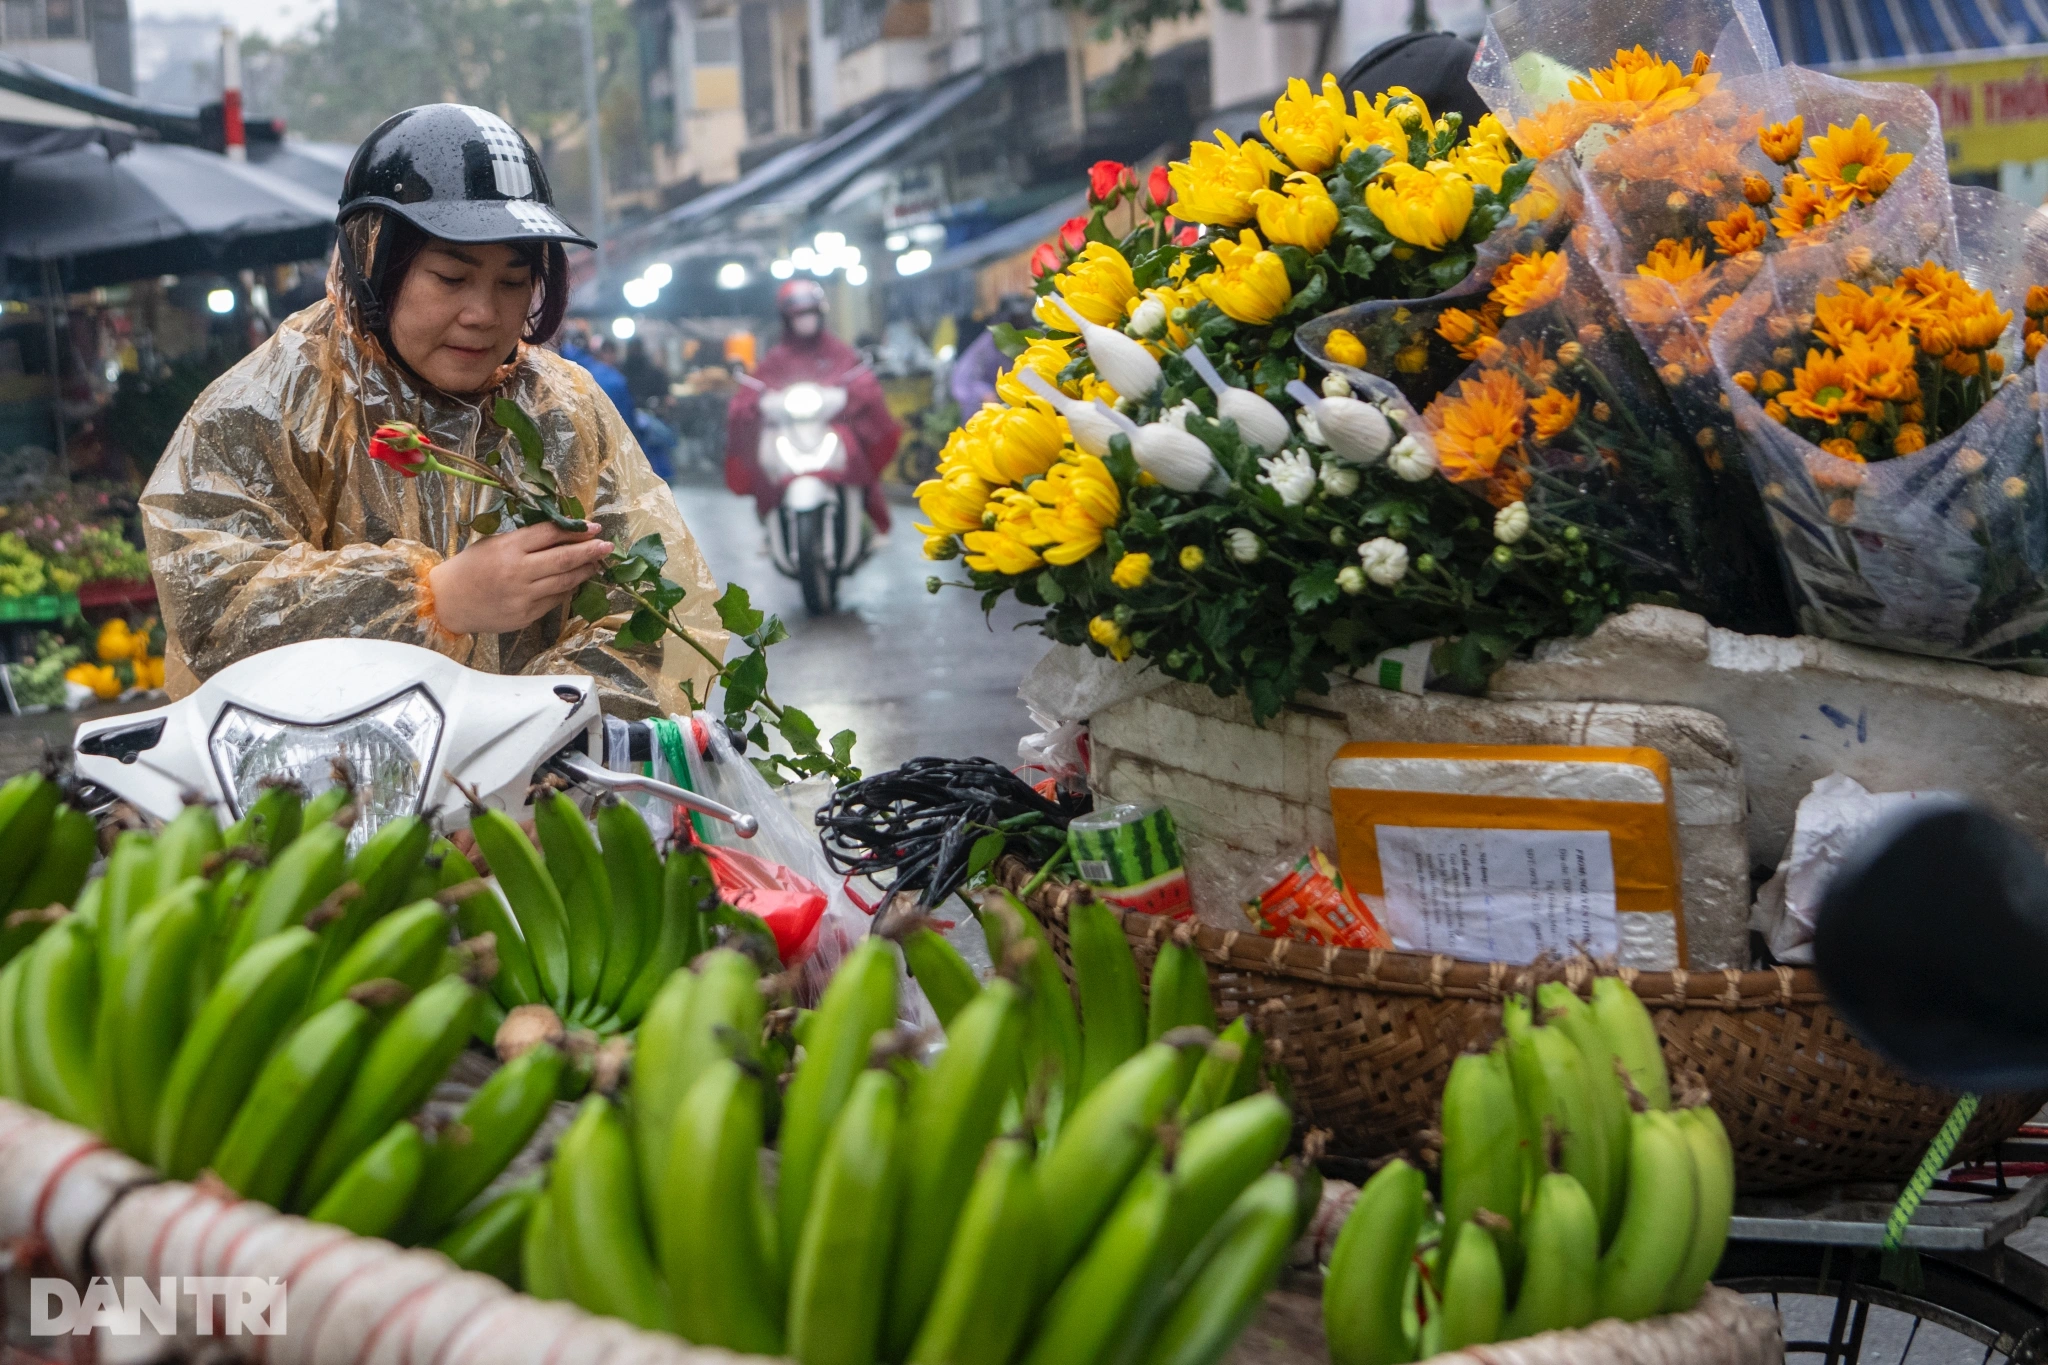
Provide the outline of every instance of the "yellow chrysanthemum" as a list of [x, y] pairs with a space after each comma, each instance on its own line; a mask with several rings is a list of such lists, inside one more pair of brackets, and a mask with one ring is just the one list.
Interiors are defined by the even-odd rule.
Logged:
[[1293, 293], [1284, 264], [1276, 254], [1265, 249], [1255, 233], [1246, 228], [1235, 242], [1227, 237], [1218, 237], [1213, 249], [1220, 268], [1200, 276], [1194, 281], [1205, 296], [1232, 319], [1254, 326], [1266, 324], [1283, 312]]
[[1259, 190], [1252, 196], [1259, 230], [1267, 241], [1296, 246], [1313, 253], [1321, 251], [1335, 231], [1339, 218], [1339, 211], [1320, 178], [1304, 171], [1290, 175], [1281, 190]]
[[1543, 441], [1552, 441], [1570, 429], [1577, 419], [1580, 409], [1580, 397], [1551, 388], [1546, 390], [1530, 401], [1529, 413], [1536, 439]]
[[1894, 438], [1893, 447], [1894, 454], [1903, 456], [1914, 453], [1924, 448], [1927, 444], [1925, 432], [1921, 425], [1913, 423], [1905, 423], [1900, 426]]
[[1837, 351], [1862, 338], [1887, 335], [1908, 330], [1928, 313], [1922, 298], [1895, 283], [1867, 289], [1846, 281], [1837, 282], [1832, 291], [1816, 296], [1814, 334]]
[[1655, 123], [1694, 105], [1717, 86], [1719, 76], [1709, 72], [1706, 53], [1697, 53], [1689, 71], [1638, 45], [1634, 50], [1618, 51], [1611, 66], [1590, 70], [1586, 79], [1568, 81], [1568, 92], [1580, 102], [1620, 105], [1630, 108], [1638, 123]]
[[[1125, 316], [1125, 306], [1137, 293], [1129, 261], [1114, 247], [1102, 242], [1089, 242], [1078, 257], [1056, 276], [1055, 289], [1085, 320], [1100, 326], [1121, 326]], [[1034, 315], [1045, 326], [1061, 331], [1073, 331], [1073, 321], [1048, 297], [1037, 304]]]
[[1773, 161], [1781, 165], [1790, 164], [1797, 156], [1803, 141], [1803, 116], [1795, 116], [1789, 121], [1770, 124], [1758, 133], [1759, 148]]
[[1032, 339], [1013, 363], [999, 374], [995, 389], [1001, 401], [1014, 406], [1021, 406], [1031, 401], [1033, 395], [1018, 376], [1025, 369], [1036, 371], [1055, 387], [1059, 387], [1058, 375], [1073, 358], [1072, 351], [1077, 339], [1069, 336], [1061, 338], [1041, 337]]
[[1551, 303], [1561, 295], [1568, 278], [1568, 266], [1562, 252], [1541, 252], [1532, 254], [1516, 253], [1494, 273], [1490, 298], [1501, 305], [1504, 317], [1513, 317], [1534, 311]]
[[965, 452], [973, 472], [991, 485], [1020, 485], [1028, 478], [1044, 473], [1061, 456], [1067, 434], [1064, 421], [1042, 401], [1012, 407], [989, 404], [971, 418], [956, 435], [971, 436]]
[[1526, 227], [1549, 220], [1561, 206], [1561, 198], [1547, 177], [1539, 171], [1531, 177], [1524, 190], [1513, 202], [1511, 211], [1520, 226]]
[[1151, 577], [1153, 561], [1149, 553], [1131, 552], [1122, 556], [1111, 569], [1111, 580], [1113, 585], [1124, 590], [1134, 590], [1144, 585]]
[[1189, 545], [1182, 548], [1178, 556], [1178, 563], [1183, 570], [1191, 573], [1200, 570], [1206, 562], [1205, 552], [1198, 546]]
[[1674, 284], [1683, 282], [1700, 274], [1704, 268], [1704, 250], [1694, 245], [1690, 238], [1680, 239], [1665, 238], [1658, 241], [1649, 251], [1644, 262], [1636, 266], [1636, 273], [1643, 277], [1663, 280]]
[[962, 533], [982, 529], [984, 513], [993, 491], [990, 485], [968, 469], [957, 469], [937, 478], [926, 480], [915, 489], [914, 496], [930, 524], [918, 527], [925, 535]]
[[1312, 92], [1306, 81], [1293, 77], [1272, 110], [1260, 117], [1260, 129], [1266, 141], [1300, 171], [1319, 173], [1334, 165], [1342, 154], [1348, 134], [1346, 96], [1333, 75], [1324, 74], [1321, 92]]
[[1725, 256], [1737, 256], [1761, 246], [1768, 236], [1768, 227], [1748, 203], [1743, 203], [1723, 219], [1710, 221], [1707, 225], [1719, 251]]
[[1846, 128], [1831, 124], [1827, 133], [1813, 137], [1808, 143], [1811, 154], [1798, 162], [1802, 171], [1818, 185], [1867, 205], [1880, 195], [1913, 160], [1911, 153], [1889, 153], [1889, 141], [1882, 135], [1886, 124], [1872, 125], [1867, 115], [1859, 114], [1853, 124]]
[[1252, 139], [1238, 144], [1219, 129], [1215, 131], [1216, 142], [1193, 142], [1188, 161], [1171, 163], [1168, 178], [1175, 191], [1174, 216], [1183, 221], [1232, 228], [1249, 221], [1255, 215], [1251, 195], [1269, 186], [1271, 175], [1285, 174], [1287, 169], [1265, 144]]
[[1354, 333], [1342, 328], [1334, 328], [1325, 339], [1324, 351], [1327, 358], [1339, 364], [1355, 367], [1363, 367], [1368, 359], [1368, 353], [1364, 344]]
[[1108, 616], [1096, 616], [1089, 621], [1089, 632], [1091, 640], [1105, 649], [1115, 661], [1121, 662], [1130, 657], [1133, 650], [1133, 644], [1127, 635]]
[[1121, 511], [1121, 497], [1114, 479], [1099, 457], [1084, 455], [1055, 465], [1026, 491], [1039, 505], [1032, 515], [1032, 542], [1049, 564], [1069, 565], [1082, 560], [1101, 546], [1103, 531], [1114, 525]]
[[1808, 351], [1805, 365], [1794, 370], [1792, 386], [1782, 396], [1782, 404], [1792, 415], [1824, 423], [1833, 423], [1862, 412], [1862, 398], [1852, 375], [1839, 355], [1829, 350], [1815, 348]]
[[1876, 413], [1878, 404], [1889, 402], [1903, 403], [1918, 399], [1920, 391], [1915, 365], [1917, 357], [1910, 339], [1901, 332], [1884, 336], [1856, 339], [1841, 352], [1843, 371], [1864, 412]]
[[1794, 173], [1785, 177], [1777, 207], [1772, 218], [1772, 226], [1783, 236], [1795, 236], [1840, 217], [1853, 202], [1850, 197], [1833, 193], [1804, 176]]
[[1528, 401], [1519, 381], [1505, 370], [1485, 370], [1477, 379], [1464, 380], [1454, 392], [1437, 397], [1422, 415], [1434, 434], [1440, 463], [1445, 476], [1460, 483], [1492, 478], [1501, 459], [1520, 445]]
[[1410, 128], [1427, 128], [1433, 121], [1423, 100], [1406, 87], [1396, 86], [1383, 91], [1369, 101], [1363, 92], [1354, 92], [1354, 111], [1346, 120], [1347, 152], [1378, 146], [1390, 152], [1397, 161], [1408, 157]]
[[975, 571], [1019, 575], [1032, 572], [1044, 567], [1045, 559], [1021, 538], [1006, 529], [970, 532], [962, 537], [968, 551], [964, 562]]
[[1429, 250], [1440, 250], [1461, 236], [1473, 211], [1474, 183], [1441, 163], [1424, 170], [1396, 160], [1364, 190], [1367, 207], [1395, 239]]

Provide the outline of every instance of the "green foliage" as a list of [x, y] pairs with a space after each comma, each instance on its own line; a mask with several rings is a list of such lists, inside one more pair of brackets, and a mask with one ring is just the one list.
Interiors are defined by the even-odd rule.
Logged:
[[153, 377], [125, 371], [100, 424], [111, 444], [127, 457], [144, 480], [151, 473], [176, 428], [201, 393], [238, 358], [223, 351], [178, 360]]

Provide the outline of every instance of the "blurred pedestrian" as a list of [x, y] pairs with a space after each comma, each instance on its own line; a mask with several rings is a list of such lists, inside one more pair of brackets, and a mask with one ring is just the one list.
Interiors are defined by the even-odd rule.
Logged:
[[1001, 298], [989, 324], [967, 347], [955, 361], [949, 381], [949, 388], [963, 420], [978, 411], [983, 404], [996, 401], [996, 381], [1009, 364], [997, 344], [996, 329], [1004, 325], [1019, 329], [1031, 324], [1032, 299], [1027, 295], [1013, 294]]

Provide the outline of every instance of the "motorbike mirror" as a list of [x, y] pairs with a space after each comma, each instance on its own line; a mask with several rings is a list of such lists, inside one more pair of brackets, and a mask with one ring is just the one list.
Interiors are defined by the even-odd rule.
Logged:
[[1815, 967], [1831, 1000], [1857, 1036], [1912, 1077], [1956, 1090], [1997, 1091], [2048, 1088], [2048, 1010], [2042, 1006], [2042, 981], [2048, 977], [2048, 865], [2041, 850], [2016, 826], [1972, 803], [1948, 800], [1918, 803], [1888, 820], [1857, 846], [1829, 884], [1816, 921]]

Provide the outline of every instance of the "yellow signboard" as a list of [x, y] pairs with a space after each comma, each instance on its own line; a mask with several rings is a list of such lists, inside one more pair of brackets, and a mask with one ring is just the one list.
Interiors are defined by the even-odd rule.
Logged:
[[1837, 73], [1856, 79], [1913, 84], [1928, 92], [1940, 115], [1951, 173], [1997, 171], [2004, 163], [2048, 160], [2048, 49], [2035, 48], [2025, 55], [1927, 65], [1886, 67]]

